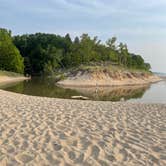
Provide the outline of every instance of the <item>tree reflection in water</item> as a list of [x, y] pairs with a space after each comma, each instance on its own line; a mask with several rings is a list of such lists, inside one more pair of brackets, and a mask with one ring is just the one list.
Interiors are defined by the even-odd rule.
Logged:
[[142, 98], [142, 97], [146, 91], [147, 90], [150, 88], [150, 85], [146, 85], [142, 86], [127, 86], [109, 87], [98, 87], [97, 89], [92, 87], [86, 88], [79, 88], [81, 87], [73, 88], [72, 86], [72, 89], [74, 89], [84, 96], [86, 96], [92, 99], [93, 100], [110, 101], [119, 101], [123, 98], [125, 100], [133, 99]]
[[5, 85], [1, 85], [0, 88], [5, 90], [14, 92], [19, 93], [36, 96], [43, 96], [47, 97], [64, 98], [69, 99], [72, 97], [70, 96], [75, 96], [80, 95], [88, 97], [92, 100], [111, 101], [119, 101], [123, 98], [126, 100], [137, 98], [142, 98], [146, 90], [150, 88], [150, 85], [138, 86], [133, 86], [113, 87], [100, 87], [96, 88], [94, 87], [80, 88], [72, 87], [68, 88], [58, 87], [55, 85], [55, 81], [53, 79], [39, 78], [36, 77], [31, 80], [21, 82], [17, 83], [12, 83]]

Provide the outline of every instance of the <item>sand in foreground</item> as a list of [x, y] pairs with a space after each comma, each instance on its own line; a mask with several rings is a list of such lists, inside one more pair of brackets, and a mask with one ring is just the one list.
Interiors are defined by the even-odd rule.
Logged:
[[51, 166], [63, 165], [80, 165], [87, 166], [89, 165], [96, 166], [100, 165], [105, 166], [115, 165], [124, 166], [134, 166], [138, 165], [142, 166], [147, 165], [166, 166], [166, 105], [154, 104], [143, 104], [121, 103], [102, 102], [82, 101], [78, 101], [33, 97], [2, 91], [0, 91], [0, 166], [8, 165], [13, 166], [26, 165], [30, 166], [35, 165], [44, 166], [53, 165]]

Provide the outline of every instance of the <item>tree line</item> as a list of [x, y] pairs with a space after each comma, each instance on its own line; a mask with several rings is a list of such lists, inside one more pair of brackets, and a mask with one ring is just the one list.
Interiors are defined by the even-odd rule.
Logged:
[[[126, 44], [121, 43], [117, 44], [117, 40], [115, 36], [107, 40], [106, 43], [102, 43], [97, 37], [91, 38], [88, 34], [84, 34], [79, 37], [75, 37], [73, 41], [68, 33], [65, 37], [57, 35], [41, 33], [20, 35], [11, 37], [10, 32], [5, 30], [5, 34], [10, 38], [10, 44], [13, 40], [13, 49], [20, 55], [24, 58], [24, 66], [25, 66], [24, 73], [32, 74], [41, 74], [45, 73], [48, 74], [52, 73], [58, 69], [64, 69], [78, 66], [82, 64], [88, 64], [92, 62], [109, 62], [115, 65], [119, 65], [128, 68], [136, 69], [140, 69], [149, 71], [151, 67], [150, 64], [146, 63], [140, 55], [136, 55], [129, 52]], [[0, 57], [3, 55], [8, 54], [7, 48], [1, 53], [1, 43], [0, 45]], [[3, 37], [3, 33], [0, 33], [0, 40], [2, 35]], [[22, 63], [23, 62], [22, 58], [20, 58]], [[17, 47], [19, 49], [16, 51]]]

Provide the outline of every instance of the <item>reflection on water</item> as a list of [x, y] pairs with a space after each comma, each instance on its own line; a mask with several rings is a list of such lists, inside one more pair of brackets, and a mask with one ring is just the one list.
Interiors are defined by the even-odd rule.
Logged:
[[45, 78], [44, 77], [40, 78], [37, 77], [30, 80], [26, 80], [18, 83], [12, 83], [5, 85], [0, 86], [0, 88], [5, 90], [14, 92], [24, 94], [36, 96], [52, 97], [63, 98], [69, 98], [73, 95], [79, 95], [79, 93], [74, 90], [60, 88], [55, 86], [55, 82], [51, 79]]
[[27, 80], [22, 82], [9, 84], [2, 86], [1, 84], [0, 88], [5, 90], [19, 93], [37, 96], [42, 96], [60, 98], [64, 98], [68, 99], [72, 97], [73, 96], [80, 96], [78, 95], [89, 97], [89, 99], [93, 100], [112, 101], [118, 101], [123, 98], [126, 99], [124, 100], [143, 98], [145, 91], [149, 89], [150, 86], [132, 86], [116, 87], [112, 87], [84, 88], [73, 88], [75, 89], [67, 88], [57, 87], [54, 80], [52, 79], [38, 78], [34, 78], [31, 80]]
[[126, 100], [136, 98], [134, 99], [140, 98], [144, 95], [145, 91], [150, 87], [148, 86], [122, 86], [118, 87], [104, 87], [92, 88], [94, 87], [86, 88], [74, 88], [75, 90], [84, 96], [90, 97], [89, 98], [94, 100], [109, 101], [120, 101], [122, 99]]
[[127, 101], [132, 102], [141, 102], [148, 103], [146, 102], [151, 103], [164, 103], [165, 105], [166, 101], [166, 78], [164, 78], [164, 80], [157, 83], [151, 85], [149, 89], [150, 90], [145, 91], [144, 95], [139, 99], [135, 99], [131, 98], [131, 99]]

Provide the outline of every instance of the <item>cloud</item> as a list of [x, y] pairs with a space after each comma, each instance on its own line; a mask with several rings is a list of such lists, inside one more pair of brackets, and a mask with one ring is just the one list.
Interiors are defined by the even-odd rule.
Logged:
[[[2, 18], [5, 16], [9, 17], [10, 16], [14, 19], [18, 18], [17, 21], [19, 20], [24, 22], [26, 20], [21, 20], [24, 15], [27, 22], [39, 20], [38, 22], [43, 21], [47, 22], [52, 25], [54, 20], [54, 24], [58, 26], [59, 25], [70, 24], [66, 27], [73, 28], [73, 27], [80, 28], [82, 27], [82, 30], [91, 29], [107, 30], [111, 29], [120, 33], [132, 31], [134, 29], [140, 34], [145, 29], [157, 29], [157, 28], [161, 29], [165, 28], [166, 24], [165, 20], [166, 18], [166, 10], [165, 12], [166, 5], [166, 1], [164, 0], [128, 0], [123, 1], [123, 0], [69, 0], [33, 0], [24, 1], [20, 0], [0, 0], [0, 15]], [[2, 22], [6, 22], [4, 19]], [[149, 31], [146, 32], [149, 33]]]
[[[154, 60], [155, 52], [153, 49], [157, 50], [157, 48], [160, 49], [158, 56], [163, 58], [162, 52], [164, 54], [165, 50], [166, 36], [166, 0], [29, 0], [25, 1], [21, 0], [0, 0], [0, 27], [1, 26], [11, 29], [15, 34], [30, 33], [34, 33], [39, 31], [43, 32], [58, 33], [63, 35], [66, 33], [71, 33], [73, 37], [76, 35], [80, 35], [84, 32], [88, 33], [92, 36], [98, 35], [103, 41], [113, 35], [117, 36], [119, 40], [124, 42], [128, 44], [131, 50], [141, 50], [141, 53], [155, 66], [156, 62]], [[151, 49], [153, 51], [146, 51]]]

